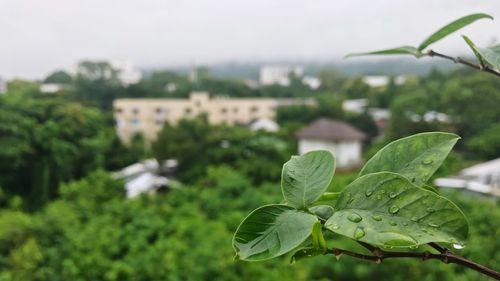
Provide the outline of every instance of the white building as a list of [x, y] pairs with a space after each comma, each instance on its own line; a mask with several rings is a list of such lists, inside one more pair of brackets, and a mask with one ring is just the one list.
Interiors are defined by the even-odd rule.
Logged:
[[321, 85], [321, 81], [319, 78], [312, 76], [304, 76], [302, 79], [302, 83], [305, 85], [309, 86], [310, 89], [314, 90], [318, 89]]
[[119, 81], [125, 86], [137, 83], [142, 79], [142, 75], [141, 71], [134, 67], [134, 66], [131, 61], [125, 60], [112, 60], [110, 63], [111, 67], [119, 73], [117, 74]]
[[279, 126], [274, 120], [266, 118], [261, 118], [251, 123], [250, 124], [249, 126], [252, 131], [258, 131], [260, 130], [270, 132], [276, 132], [279, 130]]
[[159, 163], [154, 159], [149, 159], [130, 165], [115, 173], [112, 175], [116, 178], [124, 180], [127, 198], [133, 198], [138, 196], [142, 193], [154, 193], [162, 188], [166, 188], [169, 184], [169, 180], [165, 177], [158, 175], [160, 168]]
[[[389, 76], [373, 75], [370, 75], [363, 77], [363, 82], [364, 82], [370, 86], [375, 88], [380, 87], [386, 86], [389, 84], [390, 78]], [[394, 78], [394, 81], [396, 85], [400, 85], [404, 83], [406, 81], [406, 77], [403, 75], [399, 75]]]
[[434, 181], [434, 184], [439, 187], [452, 188], [457, 188], [491, 195], [500, 196], [500, 158], [472, 166], [463, 170], [456, 176], [443, 178], [439, 178]]
[[298, 146], [298, 150], [299, 154], [303, 154], [309, 151], [318, 150], [328, 150], [335, 156], [337, 168], [346, 169], [358, 166], [362, 163], [362, 141], [366, 138], [365, 134], [345, 122], [323, 118], [316, 121], [299, 131], [296, 135], [299, 141]]
[[277, 84], [283, 86], [289, 86], [291, 82], [290, 76], [293, 75], [300, 77], [304, 74], [303, 68], [299, 67], [295, 67], [274, 65], [268, 65], [264, 66], [260, 69], [259, 81], [261, 85], [270, 85]]

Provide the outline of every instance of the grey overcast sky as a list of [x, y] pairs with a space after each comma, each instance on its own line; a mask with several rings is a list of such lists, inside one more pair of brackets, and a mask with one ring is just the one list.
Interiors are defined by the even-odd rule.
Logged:
[[315, 0], [115, 0], [0, 0], [0, 77], [9, 78], [16, 77], [41, 78], [54, 69], [69, 67], [82, 59], [128, 59], [141, 68], [181, 65], [190, 63], [205, 64], [234, 61], [301, 60], [326, 60], [339, 59], [349, 52], [369, 50], [407, 44], [416, 44], [440, 26], [461, 16], [476, 12], [486, 12], [499, 19], [494, 21], [481, 20], [433, 47], [449, 54], [459, 54], [467, 50], [459, 35], [465, 32], [480, 45], [487, 45], [500, 35], [500, 0], [403, 0], [351, 0], [347, 1]]

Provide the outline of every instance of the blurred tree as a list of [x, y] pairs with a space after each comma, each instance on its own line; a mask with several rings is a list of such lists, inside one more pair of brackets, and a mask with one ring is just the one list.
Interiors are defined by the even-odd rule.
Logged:
[[60, 70], [52, 73], [45, 78], [44, 83], [48, 83], [65, 84], [69, 84], [73, 82], [73, 79], [67, 72]]

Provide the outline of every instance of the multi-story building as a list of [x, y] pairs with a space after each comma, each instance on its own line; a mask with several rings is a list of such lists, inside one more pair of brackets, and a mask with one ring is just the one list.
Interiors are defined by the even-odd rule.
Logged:
[[309, 99], [284, 99], [262, 98], [240, 98], [210, 97], [209, 92], [193, 92], [188, 99], [129, 98], [127, 99], [118, 99], [114, 101], [113, 105], [118, 134], [124, 142], [128, 142], [134, 134], [140, 133], [149, 141], [154, 140], [166, 121], [174, 126], [180, 119], [196, 117], [201, 114], [206, 114], [209, 124], [226, 124], [230, 125], [241, 124], [248, 124], [256, 120], [263, 119], [275, 120], [277, 107], [284, 105], [300, 104], [315, 105], [315, 100]]
[[301, 67], [297, 67], [293, 68], [288, 66], [267, 65], [260, 68], [259, 81], [261, 85], [270, 85], [277, 84], [283, 86], [289, 86], [291, 82], [290, 77], [292, 75], [299, 77], [303, 76], [304, 71]]

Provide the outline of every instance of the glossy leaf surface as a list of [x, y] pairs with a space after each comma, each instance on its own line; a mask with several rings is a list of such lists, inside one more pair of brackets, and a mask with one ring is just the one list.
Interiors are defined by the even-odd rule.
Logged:
[[238, 257], [243, 260], [252, 261], [264, 260], [276, 257], [285, 254], [298, 246], [310, 236], [314, 223], [318, 221], [315, 216], [295, 209], [285, 205], [266, 205], [255, 210], [245, 218], [236, 231], [233, 240], [233, 246]]
[[287, 162], [283, 166], [281, 183], [283, 195], [288, 205], [298, 209], [302, 209], [308, 206], [315, 201], [325, 192], [333, 177], [335, 168], [335, 160], [332, 154], [327, 151], [312, 151], [300, 156], [294, 156]]
[[480, 19], [486, 18], [493, 19], [493, 17], [487, 14], [481, 13], [476, 13], [478, 14], [473, 14], [465, 16], [454, 21], [446, 25], [431, 35], [419, 45], [418, 50], [421, 51], [430, 45], [442, 39], [452, 33]]
[[423, 55], [417, 48], [410, 46], [403, 46], [399, 47], [387, 49], [375, 51], [362, 53], [357, 53], [349, 54], [345, 57], [347, 58], [355, 56], [377, 55], [411, 55], [417, 57], [417, 58], [422, 56]]
[[456, 134], [436, 132], [418, 134], [397, 140], [390, 143], [376, 153], [365, 165], [360, 172], [360, 176], [383, 171], [398, 173], [408, 178], [414, 185], [421, 186], [430, 178], [441, 165], [459, 138]]
[[384, 172], [367, 175], [359, 178], [346, 187], [337, 204], [335, 212], [325, 224], [326, 228], [336, 233], [373, 245], [384, 247], [414, 247], [431, 242], [440, 242], [457, 243], [466, 239], [468, 232], [468, 223], [462, 212], [451, 201], [432, 192], [419, 188], [412, 184], [405, 178], [397, 174]]

